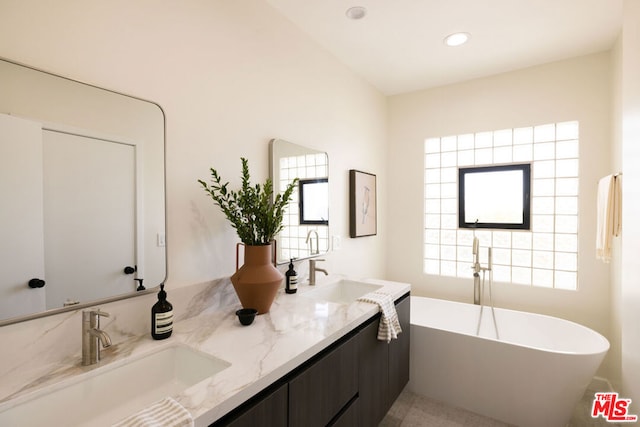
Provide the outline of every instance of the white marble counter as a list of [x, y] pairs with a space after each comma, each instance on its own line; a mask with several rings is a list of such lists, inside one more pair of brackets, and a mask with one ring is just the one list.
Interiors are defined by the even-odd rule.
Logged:
[[[48, 366], [46, 370], [27, 370], [19, 375], [13, 375], [0, 388], [0, 411], [25, 399], [35, 391], [72, 378], [110, 363], [153, 352], [170, 344], [181, 343], [229, 362], [231, 366], [173, 397], [192, 413], [197, 426], [207, 426], [334, 342], [377, 313], [377, 305], [360, 302], [341, 304], [321, 301], [306, 297], [305, 293], [337, 278], [321, 278], [315, 288], [302, 283], [297, 294], [287, 294], [281, 289], [268, 314], [258, 316], [251, 326], [241, 326], [234, 313], [241, 305], [229, 294], [234, 291], [226, 281], [222, 286], [207, 288], [191, 297], [189, 301], [171, 300], [177, 313], [173, 334], [168, 340], [155, 341], [147, 334], [127, 337], [117, 344], [103, 351], [103, 359], [97, 367], [81, 367], [78, 363], [62, 360]], [[409, 284], [375, 280], [364, 280], [384, 286], [381, 291], [391, 294], [396, 299], [409, 292]], [[177, 310], [177, 304], [185, 305]]]

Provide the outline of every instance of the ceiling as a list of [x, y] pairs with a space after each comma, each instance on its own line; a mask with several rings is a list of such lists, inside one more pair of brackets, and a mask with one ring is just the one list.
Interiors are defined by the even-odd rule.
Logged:
[[[384, 93], [390, 95], [439, 86], [610, 49], [614, 43], [621, 29], [623, 0], [265, 0], [340, 60]], [[443, 42], [445, 36], [459, 31], [471, 33], [471, 39], [466, 45], [448, 48]], [[351, 6], [364, 6], [368, 14], [361, 20], [349, 20], [344, 12]]]

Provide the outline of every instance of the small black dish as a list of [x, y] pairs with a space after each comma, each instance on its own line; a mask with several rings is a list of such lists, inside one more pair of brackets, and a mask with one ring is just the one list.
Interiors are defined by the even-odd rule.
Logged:
[[241, 324], [246, 326], [251, 324], [254, 320], [257, 313], [257, 309], [248, 308], [244, 308], [236, 311], [236, 315], [237, 315]]

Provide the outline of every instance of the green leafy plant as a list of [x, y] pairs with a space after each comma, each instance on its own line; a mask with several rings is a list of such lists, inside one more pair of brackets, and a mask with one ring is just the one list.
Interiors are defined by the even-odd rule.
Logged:
[[283, 228], [283, 221], [284, 209], [289, 202], [299, 179], [294, 179], [287, 187], [283, 193], [279, 193], [273, 197], [273, 183], [269, 177], [262, 186], [258, 184], [254, 185], [250, 184], [250, 175], [247, 159], [241, 157], [242, 167], [242, 187], [236, 191], [228, 189], [229, 182], [221, 183], [221, 178], [215, 168], [210, 168], [212, 178], [211, 185], [202, 180], [198, 180], [206, 192], [221, 209], [244, 244], [249, 245], [262, 245], [269, 244], [273, 239]]

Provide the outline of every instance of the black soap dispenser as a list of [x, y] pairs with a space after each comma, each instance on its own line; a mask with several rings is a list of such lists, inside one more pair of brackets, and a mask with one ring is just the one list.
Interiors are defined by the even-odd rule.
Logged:
[[157, 340], [165, 339], [171, 336], [173, 328], [173, 305], [166, 300], [167, 295], [164, 289], [164, 284], [160, 284], [161, 289], [158, 294], [158, 300], [152, 308], [151, 333], [152, 337]]
[[298, 279], [296, 271], [294, 270], [293, 259], [290, 260], [289, 268], [285, 274], [286, 277], [285, 292], [289, 294], [297, 293], [297, 283]]

